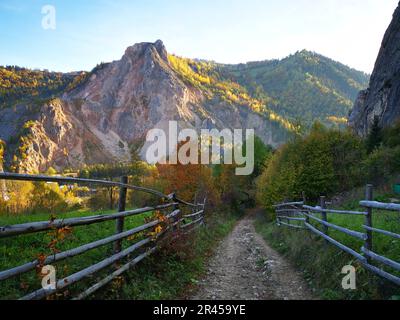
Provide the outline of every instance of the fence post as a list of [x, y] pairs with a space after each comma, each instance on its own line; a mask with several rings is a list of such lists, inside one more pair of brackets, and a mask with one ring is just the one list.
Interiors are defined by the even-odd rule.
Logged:
[[[367, 230], [366, 233], [367, 237], [365, 241], [365, 248], [372, 251], [373, 247], [373, 233], [371, 230]], [[372, 218], [373, 210], [371, 207], [367, 207], [367, 214], [365, 220], [365, 225], [372, 228], [373, 227]], [[372, 201], [373, 199], [373, 185], [369, 184], [366, 187], [366, 200], [368, 201]]]
[[[173, 207], [173, 211], [179, 210], [180, 208], [179, 202], [176, 199], [176, 193], [173, 193], [173, 202], [174, 200], [177, 204], [176, 203]], [[180, 228], [182, 222], [180, 222], [172, 228], [172, 232], [176, 232], [181, 229]], [[174, 218], [172, 223], [174, 224], [178, 222], [181, 218], [182, 220], [182, 212], [179, 212], [181, 213]]]
[[195, 214], [193, 213], [197, 212], [198, 208], [197, 201], [197, 191], [195, 194], [194, 201], [195, 202], [193, 202], [196, 206], [192, 208], [192, 213]]
[[[306, 194], [303, 190], [302, 194], [303, 202], [303, 206], [305, 205], [306, 205]], [[308, 216], [305, 216], [305, 220], [307, 224], [308, 223], [309, 225], [310, 221], [310, 220]], [[303, 210], [304, 208], [302, 206], [302, 208]]]
[[203, 216], [202, 222], [201, 222], [204, 227], [205, 223], [205, 219], [206, 205], [207, 197], [204, 198], [203, 207], [203, 211], [202, 218]]
[[[320, 199], [320, 205], [321, 209], [326, 209], [326, 198], [325, 196], [321, 196]], [[328, 222], [327, 212], [322, 212], [322, 219], [324, 222]], [[325, 235], [328, 235], [328, 232], [329, 228], [325, 225], [323, 225], [323, 231]]]
[[[120, 187], [119, 197], [118, 208], [118, 212], [122, 212], [126, 210], [127, 187]], [[118, 218], [116, 222], [116, 233], [122, 233], [124, 228], [124, 218]], [[122, 240], [119, 240], [115, 242], [114, 247], [114, 252], [118, 254], [121, 250], [122, 246]], [[128, 178], [127, 176], [123, 176], [122, 178], [121, 176], [121, 183], [126, 184], [128, 184]]]

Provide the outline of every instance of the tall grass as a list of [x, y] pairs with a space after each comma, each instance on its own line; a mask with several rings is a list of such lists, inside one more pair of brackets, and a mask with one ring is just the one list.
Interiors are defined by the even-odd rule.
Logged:
[[[183, 247], [178, 247], [173, 250], [162, 250], [146, 259], [122, 278], [118, 279], [90, 299], [175, 299], [180, 296], [184, 295], [185, 288], [195, 283], [204, 270], [205, 262], [214, 245], [222, 238], [229, 233], [238, 217], [231, 215], [216, 215], [213, 223], [199, 230], [195, 236], [183, 240]], [[40, 254], [51, 255], [52, 253], [48, 245], [52, 238], [48, 232], [43, 232], [8, 238], [0, 239], [0, 270], [5, 270], [37, 259]], [[59, 251], [64, 251], [113, 235], [115, 231], [115, 220], [91, 225], [73, 228], [72, 234], [56, 247]], [[83, 254], [54, 264], [57, 271], [57, 279], [61, 279], [100, 261], [113, 254], [113, 248], [112, 243]], [[0, 289], [0, 299], [17, 299], [41, 287], [41, 280], [34, 270], [25, 274], [1, 282]], [[113, 267], [112, 266], [73, 286], [63, 294], [54, 298], [61, 299], [72, 297], [86, 288], [109, 274]], [[36, 215], [0, 216], [0, 225], [10, 225], [38, 221], [48, 221], [51, 217], [46, 214], [34, 214]], [[152, 216], [152, 212], [125, 219], [125, 230], [129, 230], [144, 223], [146, 219]], [[111, 213], [114, 211], [91, 212], [83, 210], [57, 215], [59, 219]], [[124, 249], [140, 239], [127, 239], [123, 241]]]
[[[5, 270], [37, 259], [40, 254], [47, 256], [54, 254], [49, 247], [52, 237], [49, 232], [40, 232], [42, 233], [28, 234], [10, 238], [0, 239], [0, 270]], [[71, 235], [57, 245], [57, 249], [62, 252], [115, 234], [115, 220], [86, 226], [73, 227]], [[108, 256], [112, 255], [112, 243], [90, 251], [83, 254], [54, 264], [57, 270], [57, 278], [62, 278], [70, 274], [78, 271], [104, 259]], [[2, 282], [0, 288], [0, 299], [15, 299], [36, 289], [40, 288], [41, 280], [34, 270], [18, 277], [12, 278]], [[40, 221], [49, 221], [51, 217], [47, 214], [36, 214], [34, 215], [0, 216], [0, 225], [12, 225], [16, 224]], [[125, 219], [125, 231], [143, 224], [145, 218], [150, 216], [153, 213], [148, 213], [130, 217]], [[112, 213], [114, 211], [91, 212], [83, 210], [57, 215], [59, 219], [78, 217], [83, 217], [91, 215]], [[124, 248], [130, 244], [128, 240], [123, 242]]]
[[[267, 222], [265, 216], [258, 218], [257, 229], [263, 236], [275, 249], [289, 258], [296, 266], [302, 270], [307, 281], [322, 298], [327, 299], [387, 299], [400, 297], [400, 288], [364, 269], [356, 259], [332, 245], [327, 243], [320, 237], [313, 234], [309, 230], [301, 231], [276, 226], [273, 222]], [[373, 251], [396, 261], [400, 261], [400, 240], [373, 232]], [[400, 233], [400, 213], [377, 210], [373, 210], [373, 227], [393, 232]], [[366, 223], [363, 216], [356, 216], [333, 214], [328, 214], [328, 222], [360, 232], [365, 232], [362, 226]], [[351, 291], [342, 290], [341, 283], [344, 276], [341, 272], [343, 266], [351, 264], [357, 268], [357, 290]], [[364, 243], [363, 241], [330, 228], [328, 232], [331, 237], [345, 245], [359, 252]], [[358, 200], [350, 200], [335, 209], [361, 211], [366, 210], [359, 207]], [[388, 203], [393, 195], [387, 194], [378, 196], [374, 199]], [[393, 274], [400, 276], [400, 273], [379, 263], [374, 264]], [[321, 224], [311, 220], [312, 224], [321, 230]]]

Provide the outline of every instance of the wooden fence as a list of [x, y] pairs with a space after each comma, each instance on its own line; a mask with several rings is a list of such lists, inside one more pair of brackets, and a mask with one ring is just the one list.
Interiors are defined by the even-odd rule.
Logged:
[[[274, 206], [276, 213], [278, 226], [283, 226], [295, 229], [302, 229], [309, 230], [315, 234], [323, 238], [330, 243], [354, 257], [368, 270], [400, 286], [400, 277], [386, 271], [376, 265], [376, 263], [400, 272], [400, 263], [378, 254], [373, 251], [374, 233], [381, 234], [396, 239], [400, 239], [400, 234], [385, 230], [379, 229], [373, 227], [373, 221], [374, 209], [384, 210], [394, 212], [400, 212], [400, 204], [384, 203], [373, 201], [373, 185], [367, 185], [365, 200], [359, 202], [364, 211], [351, 211], [328, 209], [325, 197], [321, 197], [319, 206], [307, 206], [305, 199], [301, 202], [295, 202], [278, 204]], [[365, 223], [361, 226], [364, 232], [355, 231], [329, 222], [328, 215], [364, 216]], [[361, 240], [364, 244], [359, 252], [341, 243], [328, 234], [330, 229], [336, 230], [356, 239]], [[315, 224], [320, 225], [322, 228], [317, 228]]]
[[[123, 177], [120, 182], [62, 177], [39, 176], [8, 173], [0, 173], [0, 180], [43, 182], [50, 182], [64, 184], [95, 185], [102, 187], [119, 187], [119, 196], [118, 211], [117, 213], [30, 223], [14, 225], [0, 226], [0, 238], [15, 237], [26, 234], [50, 231], [68, 227], [86, 226], [109, 221], [116, 221], [116, 230], [114, 235], [88, 243], [72, 249], [49, 256], [43, 261], [35, 260], [5, 271], [0, 271], [0, 282], [23, 274], [33, 270], [42, 265], [47, 265], [80, 255], [94, 249], [102, 247], [108, 244], [114, 244], [114, 249], [112, 255], [86, 268], [57, 281], [55, 288], [47, 289], [41, 288], [21, 298], [23, 300], [42, 299], [64, 290], [70, 286], [93, 275], [111, 266], [116, 266], [113, 272], [78, 295], [74, 299], [84, 299], [117, 278], [157, 250], [161, 242], [169, 235], [175, 238], [191, 232], [204, 224], [206, 199], [201, 203], [189, 203], [178, 198], [175, 194], [165, 195], [155, 190], [129, 185], [127, 177]], [[153, 207], [148, 207], [132, 210], [126, 210], [127, 189], [153, 194], [160, 199], [160, 204]], [[164, 218], [147, 223], [129, 230], [124, 230], [124, 219], [130, 217], [145, 213], [149, 213], [157, 210], [164, 212]], [[123, 250], [122, 241], [144, 232], [152, 230], [161, 225], [165, 228], [155, 236], [148, 236]], [[116, 264], [123, 259], [128, 259], [127, 263], [121, 266]], [[189, 212], [184, 215], [184, 207]]]

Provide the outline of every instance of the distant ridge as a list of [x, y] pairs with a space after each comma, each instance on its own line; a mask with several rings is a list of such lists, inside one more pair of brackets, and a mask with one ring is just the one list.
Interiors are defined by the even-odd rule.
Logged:
[[276, 147], [285, 142], [297, 131], [300, 124], [308, 128], [315, 119], [330, 125], [345, 125], [346, 116], [358, 91], [366, 87], [368, 76], [315, 53], [302, 51], [281, 60], [255, 62], [242, 65], [223, 65], [202, 60], [192, 60], [169, 55], [161, 40], [154, 43], [140, 43], [128, 48], [121, 60], [110, 63], [101, 63], [93, 71], [63, 74], [43, 71], [35, 71], [14, 67], [0, 68], [0, 139], [5, 142], [5, 164], [8, 169], [24, 172], [34, 172], [43, 171], [52, 166], [58, 169], [82, 167], [87, 164], [121, 162], [129, 161], [131, 148], [140, 148], [142, 155], [145, 149], [144, 141], [147, 131], [155, 127], [164, 128], [170, 120], [178, 120], [180, 127], [203, 128], [240, 128], [255, 129], [256, 133], [265, 143]]

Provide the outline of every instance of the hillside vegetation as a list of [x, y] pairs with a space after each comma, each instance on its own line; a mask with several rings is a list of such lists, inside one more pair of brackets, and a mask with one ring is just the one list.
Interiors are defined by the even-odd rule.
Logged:
[[251, 96], [246, 88], [231, 80], [224, 78], [215, 64], [211, 62], [203, 61], [196, 61], [171, 55], [170, 54], [169, 59], [171, 66], [181, 78], [185, 82], [203, 91], [210, 100], [215, 99], [219, 99], [231, 105], [237, 105], [249, 108], [258, 113], [266, 116], [270, 120], [277, 123], [285, 129], [293, 132], [296, 128], [292, 123], [270, 109], [268, 101], [264, 99], [258, 99]]
[[[368, 76], [317, 54], [303, 51], [284, 59], [236, 65], [223, 65], [208, 61], [182, 58], [172, 55], [168, 55], [171, 77], [177, 76], [189, 87], [195, 89], [203, 99], [198, 106], [198, 113], [202, 114], [207, 110], [212, 115], [214, 110], [220, 116], [225, 110], [242, 118], [251, 125], [253, 119], [247, 116], [251, 110], [261, 117], [265, 127], [258, 126], [258, 135], [267, 143], [278, 145], [291, 139], [292, 136], [308, 132], [311, 126], [311, 120], [315, 119], [328, 126], [341, 127], [347, 123], [347, 115], [359, 89], [366, 87]], [[1, 121], [0, 138], [6, 142], [5, 155], [7, 169], [12, 169], [14, 155], [19, 153], [23, 154], [29, 145], [30, 137], [24, 135], [23, 128], [27, 122], [40, 118], [43, 112], [41, 107], [50, 100], [68, 94], [74, 96], [75, 89], [83, 87], [91, 78], [110, 65], [101, 63], [90, 72], [61, 73], [27, 69], [14, 66], [0, 67], [0, 107], [3, 111], [4, 117]], [[65, 159], [57, 159], [57, 163], [63, 163]], [[43, 119], [47, 119], [50, 115], [43, 115]], [[144, 92], [147, 97], [152, 92]], [[109, 103], [103, 100], [102, 106]], [[120, 68], [127, 68], [122, 63]], [[123, 84], [130, 87], [132, 83]], [[148, 47], [153, 44], [143, 44]], [[105, 158], [99, 162], [106, 162]], [[53, 162], [48, 166], [54, 166]]]
[[266, 101], [270, 109], [289, 121], [302, 122], [308, 129], [316, 119], [329, 126], [339, 126], [347, 123], [347, 118], [359, 91], [368, 86], [369, 76], [316, 53], [304, 50], [281, 60], [263, 61], [237, 65], [222, 65], [218, 67], [225, 77], [237, 82], [247, 89], [250, 94], [260, 100]]
[[303, 136], [298, 136], [277, 150], [265, 165], [266, 169], [258, 180], [258, 200], [266, 207], [270, 208], [272, 204], [288, 199], [300, 198], [303, 190], [308, 199], [315, 200], [321, 195], [331, 196], [369, 183], [380, 185], [396, 181], [400, 172], [400, 123], [392, 127], [382, 129], [376, 126], [367, 138], [363, 139], [357, 136], [349, 130], [342, 131], [337, 129], [329, 129], [319, 123], [315, 123], [309, 135]]
[[[392, 127], [381, 129], [376, 120], [367, 138], [363, 139], [348, 131], [341, 131], [337, 129], [329, 129], [318, 123], [314, 124], [309, 135], [297, 137], [280, 148], [265, 162], [265, 170], [257, 180], [257, 201], [266, 209], [267, 215], [261, 217], [257, 227], [260, 233], [280, 252], [290, 258], [297, 267], [303, 271], [310, 285], [316, 289], [321, 297], [328, 299], [398, 299], [400, 293], [397, 287], [365, 270], [353, 257], [332, 246], [327, 246], [323, 238], [314, 236], [308, 231], [297, 231], [276, 227], [275, 216], [272, 205], [276, 203], [301, 199], [304, 190], [308, 205], [317, 205], [319, 196], [325, 195], [337, 202], [329, 208], [358, 211], [362, 211], [358, 202], [364, 199], [365, 184], [373, 184], [375, 189], [374, 200], [388, 203], [396, 201], [398, 195], [392, 190], [393, 183], [400, 183], [400, 123]], [[399, 240], [374, 233], [373, 246], [374, 251], [395, 261], [400, 260]], [[399, 234], [399, 213], [379, 210], [374, 210], [372, 226]], [[364, 217], [331, 214], [328, 218], [329, 222], [351, 230], [363, 232]], [[348, 291], [341, 289], [341, 268], [349, 263], [357, 268], [357, 291]], [[330, 228], [329, 235], [352, 249], [359, 251], [364, 242]], [[388, 267], [382, 266], [384, 270], [391, 271]]]
[[[78, 173], [79, 177], [112, 180], [121, 175], [130, 175], [129, 183], [161, 191], [164, 195], [174, 192], [180, 197], [188, 201], [207, 199], [206, 214], [207, 228], [201, 228], [200, 232], [163, 245], [156, 255], [147, 260], [137, 268], [112, 282], [105, 290], [99, 292], [94, 298], [121, 299], [173, 299], [185, 294], [184, 289], [197, 282], [198, 278], [205, 272], [205, 262], [211, 250], [221, 238], [227, 235], [234, 225], [245, 205], [249, 203], [249, 195], [244, 194], [242, 190], [246, 190], [250, 194], [254, 194], [252, 177], [239, 177], [235, 175], [235, 166], [169, 165], [150, 166], [140, 161], [136, 154], [135, 161], [127, 165], [105, 165], [87, 166]], [[11, 225], [23, 223], [90, 216], [115, 212], [118, 204], [119, 190], [114, 187], [91, 189], [81, 186], [39, 182], [7, 181], [0, 197], [0, 225]], [[6, 239], [0, 243], [0, 270], [5, 270], [36, 259], [41, 261], [47, 257], [114, 234], [115, 230], [115, 222], [108, 222], [86, 226], [68, 227]], [[3, 282], [0, 291], [0, 299], [16, 299], [39, 287], [41, 283], [40, 272], [33, 270], [18, 277], [11, 278]], [[57, 276], [61, 278], [91, 265], [113, 252], [113, 245], [109, 244], [68, 260], [56, 262]], [[160, 198], [130, 189], [127, 194], [127, 209], [152, 206], [160, 203]], [[160, 212], [156, 211], [145, 214], [124, 218], [125, 230], [159, 219]], [[60, 295], [53, 295], [51, 299], [64, 299], [73, 297], [94, 282], [93, 278], [88, 277]], [[138, 234], [123, 241], [123, 248], [163, 230], [161, 226]], [[259, 151], [256, 157], [257, 172], [261, 172], [261, 166], [270, 151], [258, 138]], [[54, 169], [47, 171], [47, 175], [57, 175]], [[192, 212], [183, 208], [184, 214]], [[104, 271], [114, 270], [112, 266]], [[98, 276], [106, 276], [102, 271]]]
[[31, 70], [14, 66], [0, 67], [0, 108], [2, 107], [11, 106], [16, 103], [30, 103], [44, 99], [47, 99], [59, 95], [71, 85], [78, 74], [66, 74], [62, 73], [36, 70]]

